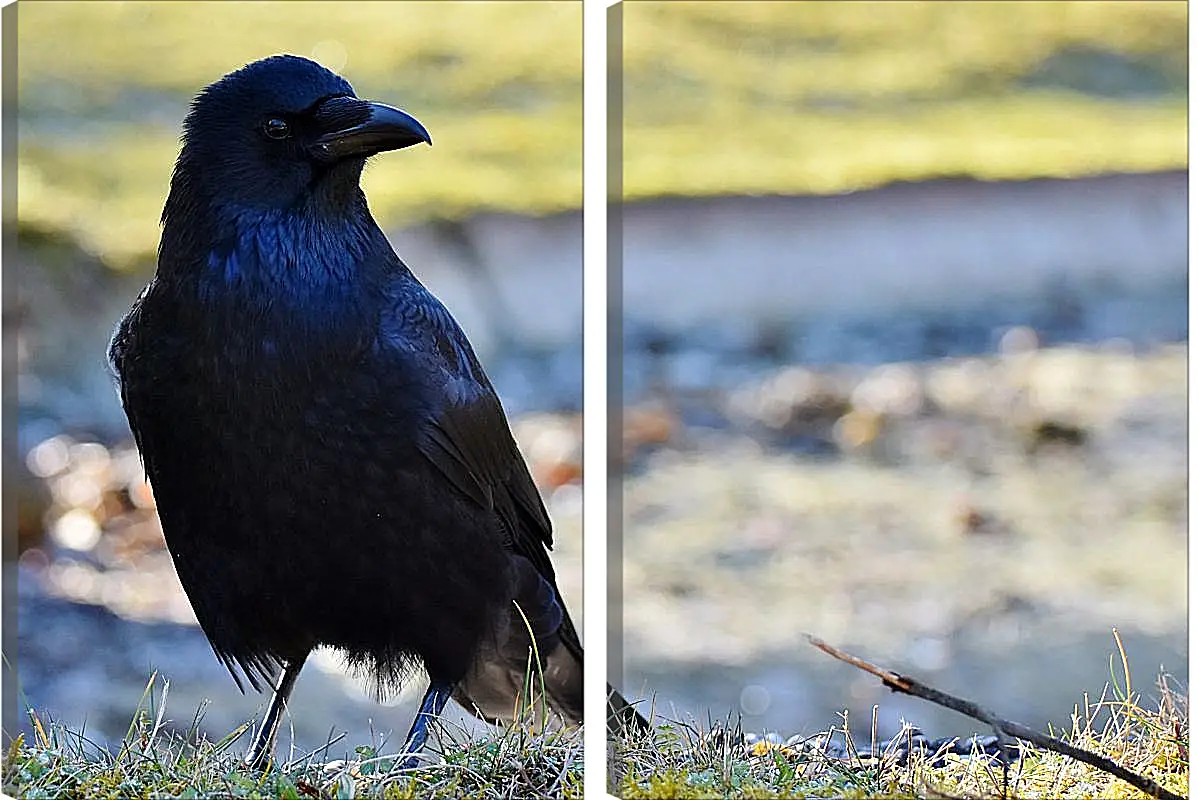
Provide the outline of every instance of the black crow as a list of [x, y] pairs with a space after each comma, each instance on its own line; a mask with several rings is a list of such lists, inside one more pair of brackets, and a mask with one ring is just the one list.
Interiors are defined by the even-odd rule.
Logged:
[[[518, 701], [538, 702], [523, 688], [530, 663], [548, 707], [573, 724], [582, 720], [582, 646], [557, 587], [550, 559], [551, 523], [487, 376], [454, 318], [398, 258], [369, 211], [358, 181], [368, 156], [432, 141], [421, 123], [400, 109], [358, 99], [347, 81], [310, 60], [284, 54], [253, 63], [204, 88], [191, 105], [164, 210], [157, 271], [117, 330], [109, 350], [128, 420], [143, 459], [174, 566], [206, 636], [241, 688], [275, 684], [274, 697], [247, 759], [258, 767], [268, 762], [284, 704], [308, 655], [318, 645], [335, 647], [371, 678], [380, 696], [395, 690], [414, 668], [424, 667], [431, 682], [404, 748], [410, 765], [426, 740], [428, 718], [439, 714], [450, 697], [490, 722], [510, 720]], [[611, 693], [609, 723], [646, 723], [617, 693]]]

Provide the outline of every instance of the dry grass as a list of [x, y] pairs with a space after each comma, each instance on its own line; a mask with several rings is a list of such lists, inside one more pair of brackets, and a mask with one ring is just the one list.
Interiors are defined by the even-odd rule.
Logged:
[[[454, 731], [441, 731], [443, 759], [413, 772], [398, 774], [386, 741], [356, 747], [351, 760], [328, 760], [335, 741], [313, 753], [288, 753], [270, 773], [249, 772], [240, 761], [241, 743], [251, 724], [246, 723], [216, 743], [198, 735], [202, 708], [184, 733], [176, 732], [164, 712], [168, 684], [157, 690], [153, 677], [116, 754], [90, 743], [84, 731], [71, 731], [31, 712], [32, 737], [18, 736], [3, 760], [3, 791], [22, 798], [229, 797], [322, 797], [448, 798], [581, 797], [581, 729], [532, 733], [526, 724], [513, 725], [482, 741]], [[846, 712], [840, 724], [800, 745], [744, 744], [737, 723], [660, 722], [652, 733], [621, 740], [613, 752], [613, 792], [625, 798], [790, 797], [917, 797], [938, 796], [992, 798], [1003, 797], [1003, 768], [991, 759], [916, 752], [901, 764], [892, 746], [852, 741]], [[1130, 672], [1124, 659], [1120, 675], [1115, 665], [1107, 693], [1077, 705], [1064, 736], [1069, 742], [1104, 755], [1184, 796], [1188, 788], [1188, 704], [1185, 694], [1165, 676], [1159, 676], [1152, 703], [1131, 690]], [[1136, 797], [1142, 795], [1103, 772], [1052, 753], [1025, 748], [1008, 772], [1008, 797]], [[821, 745], [839, 736], [848, 743], [849, 757], [831, 757]]]
[[328, 760], [340, 741], [333, 739], [324, 747], [310, 753], [279, 753], [280, 762], [267, 774], [246, 770], [242, 757], [251, 723], [245, 723], [217, 742], [209, 741], [199, 733], [202, 708], [182, 733], [166, 717], [165, 702], [169, 685], [151, 679], [119, 749], [114, 753], [89, 742], [85, 731], [72, 731], [31, 711], [32, 737], [19, 736], [4, 757], [3, 791], [28, 800], [39, 798], [229, 797], [336, 798], [368, 796], [390, 798], [444, 798], [581, 797], [581, 728], [567, 728], [536, 733], [522, 721], [483, 739], [472, 738], [463, 731], [440, 726], [441, 757], [413, 771], [397, 772], [396, 744], [383, 741], [355, 747], [351, 759]]
[[[916, 750], [905, 762], [897, 758], [893, 743], [852, 742], [847, 711], [840, 725], [799, 745], [743, 744], [736, 725], [702, 725], [695, 722], [663, 724], [651, 735], [622, 742], [614, 758], [612, 791], [623, 798], [800, 797], [972, 797], [1136, 798], [1145, 795], [1106, 773], [1059, 755], [1021, 745], [1021, 757], [1009, 766], [1005, 794], [1002, 763], [988, 757], [944, 755]], [[1129, 691], [1130, 673], [1112, 679], [1105, 694], [1095, 701], [1087, 697], [1075, 708], [1067, 730], [1051, 732], [1075, 745], [1103, 755], [1183, 796], [1188, 792], [1188, 702], [1184, 691], [1164, 675], [1159, 677], [1151, 703], [1143, 696]], [[849, 757], [834, 758], [820, 745], [836, 738], [849, 742]], [[728, 735], [712, 735], [713, 730], [727, 731]]]

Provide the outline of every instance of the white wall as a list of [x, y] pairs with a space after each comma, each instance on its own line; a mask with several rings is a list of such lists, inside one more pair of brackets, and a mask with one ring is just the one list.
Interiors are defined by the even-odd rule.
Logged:
[[1187, 247], [1187, 177], [1185, 172], [1000, 183], [957, 181], [898, 185], [836, 197], [722, 198], [629, 205], [625, 212], [624, 313], [654, 319], [658, 324], [683, 326], [738, 313], [781, 318], [810, 310], [859, 310], [872, 307], [955, 305], [981, 294], [1027, 294], [1061, 279], [1085, 281], [1105, 276], [1116, 282], [1138, 283], [1185, 274]]
[[[897, 185], [832, 197], [740, 197], [654, 200], [627, 204], [624, 209], [624, 313], [653, 320], [669, 330], [743, 313], [756, 318], [785, 318], [817, 309], [859, 311], [875, 308], [949, 306], [986, 294], [1027, 295], [1064, 279], [1082, 282], [1107, 278], [1116, 285], [1146, 283], [1185, 275], [1187, 249], [1187, 173], [1177, 172], [999, 183], [953, 180]], [[515, 338], [552, 346], [575, 338], [581, 331], [581, 212], [576, 211], [536, 218], [488, 213], [462, 223], [455, 235], [464, 236], [498, 285], [493, 290], [478, 282], [466, 263], [469, 257], [442, 228], [426, 225], [396, 232], [391, 238], [402, 256], [450, 307], [482, 350], [493, 344], [485, 297], [494, 290], [513, 316]]]

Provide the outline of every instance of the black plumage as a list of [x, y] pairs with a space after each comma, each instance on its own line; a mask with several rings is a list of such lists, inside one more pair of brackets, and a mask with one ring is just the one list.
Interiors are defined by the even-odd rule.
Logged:
[[[524, 681], [533, 631], [550, 707], [568, 721], [581, 721], [583, 650], [557, 587], [548, 552], [552, 542], [550, 519], [514, 441], [494, 389], [455, 319], [398, 258], [370, 213], [358, 182], [366, 157], [432, 140], [421, 124], [399, 109], [359, 100], [346, 80], [304, 58], [279, 55], [248, 65], [204, 89], [192, 103], [164, 211], [157, 272], [116, 331], [109, 353], [131, 428], [143, 458], [175, 569], [213, 649], [239, 682], [257, 689], [277, 680], [276, 695], [250, 758], [259, 763], [269, 755], [281, 708], [308, 653], [321, 644], [339, 648], [387, 694], [420, 666], [432, 682], [407, 746], [414, 751], [424, 742], [426, 714], [438, 714], [449, 695], [490, 721], [508, 719]], [[611, 696], [626, 720], [644, 723], [618, 695]]]

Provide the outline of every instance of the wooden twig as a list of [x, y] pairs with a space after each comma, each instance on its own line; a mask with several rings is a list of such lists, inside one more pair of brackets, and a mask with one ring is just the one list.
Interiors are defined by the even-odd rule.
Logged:
[[805, 635], [811, 644], [831, 656], [852, 665], [877, 677], [892, 690], [920, 698], [976, 719], [1010, 735], [1090, 765], [1123, 780], [1152, 797], [1162, 800], [1186, 800], [1181, 796], [1168, 790], [1149, 778], [1134, 772], [1105, 757], [1074, 746], [1055, 737], [1040, 733], [1022, 724], [1004, 719], [972, 702], [941, 692], [914, 679], [880, 667], [833, 647], [817, 637]]

